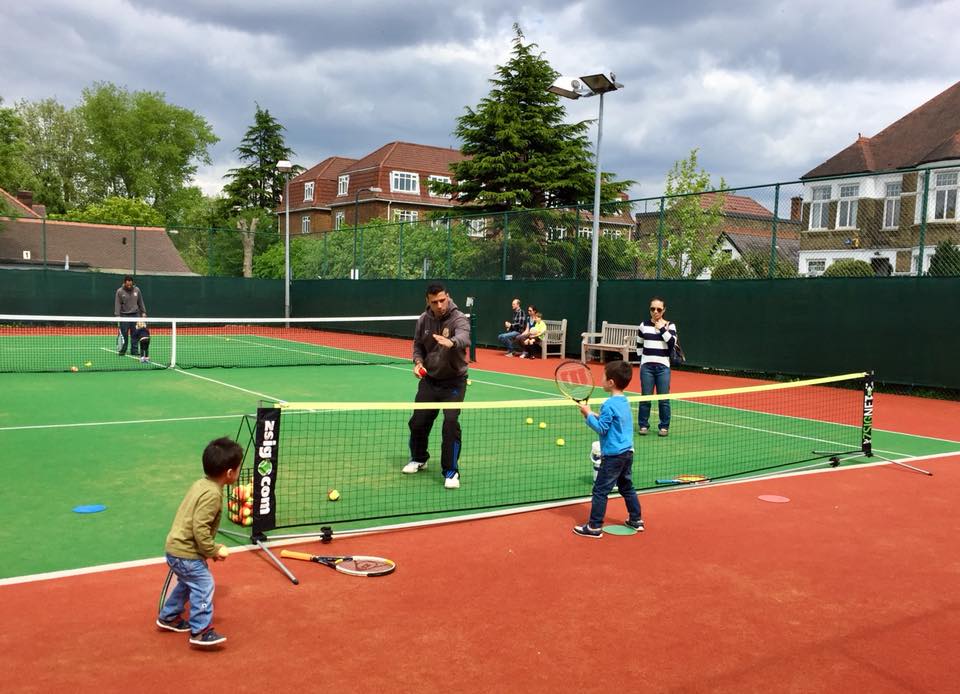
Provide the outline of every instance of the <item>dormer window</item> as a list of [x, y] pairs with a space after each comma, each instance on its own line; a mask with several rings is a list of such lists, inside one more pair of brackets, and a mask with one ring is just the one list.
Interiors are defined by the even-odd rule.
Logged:
[[338, 178], [337, 196], [346, 196], [348, 191], [349, 185], [349, 175], [340, 175]]

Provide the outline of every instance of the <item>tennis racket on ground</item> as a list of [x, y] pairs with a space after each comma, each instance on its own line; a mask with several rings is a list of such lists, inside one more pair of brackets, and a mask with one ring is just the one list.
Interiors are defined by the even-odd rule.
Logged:
[[655, 480], [657, 485], [695, 484], [710, 482], [710, 479], [703, 475], [683, 474], [673, 478], [659, 479]]
[[555, 369], [555, 381], [560, 392], [565, 396], [579, 404], [587, 402], [595, 387], [592, 374], [589, 368], [579, 361], [571, 360], [565, 360]]
[[380, 557], [355, 555], [351, 556], [324, 556], [286, 550], [281, 550], [281, 557], [318, 563], [350, 576], [382, 576], [393, 572], [397, 565], [392, 560]]

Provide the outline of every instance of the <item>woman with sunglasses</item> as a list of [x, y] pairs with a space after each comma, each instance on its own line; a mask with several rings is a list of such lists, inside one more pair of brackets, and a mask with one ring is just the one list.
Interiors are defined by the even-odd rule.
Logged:
[[[649, 302], [650, 318], [642, 322], [637, 335], [637, 353], [640, 358], [640, 371], [641, 391], [643, 395], [650, 395], [655, 392], [660, 395], [668, 394], [670, 390], [670, 353], [677, 339], [676, 326], [664, 317], [665, 303], [661, 297], [655, 296]], [[658, 400], [659, 423], [658, 428], [658, 435], [665, 438], [669, 433], [671, 412], [669, 400]], [[648, 401], [639, 403], [638, 414], [639, 435], [649, 434], [649, 418], [652, 404]]]

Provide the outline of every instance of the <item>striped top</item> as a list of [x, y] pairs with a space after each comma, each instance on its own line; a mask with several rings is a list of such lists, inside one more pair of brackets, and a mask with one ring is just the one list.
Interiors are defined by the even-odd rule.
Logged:
[[640, 359], [641, 366], [646, 363], [655, 363], [670, 367], [670, 350], [675, 342], [677, 335], [676, 326], [671, 321], [661, 329], [656, 329], [651, 321], [646, 320], [641, 323], [636, 340], [636, 351]]

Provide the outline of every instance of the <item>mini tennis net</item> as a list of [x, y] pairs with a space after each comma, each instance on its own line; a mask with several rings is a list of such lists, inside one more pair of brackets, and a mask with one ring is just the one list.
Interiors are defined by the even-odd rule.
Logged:
[[[409, 361], [417, 316], [318, 317], [314, 318], [145, 318], [149, 333], [149, 362], [143, 363], [131, 355], [133, 344], [121, 356], [120, 319], [113, 317], [72, 317], [0, 314], [0, 372], [38, 372], [146, 370], [153, 368], [195, 368], [383, 364]], [[123, 318], [124, 322], [136, 323], [138, 318]]]
[[[311, 402], [265, 403], [247, 421], [250, 442], [240, 484], [249, 485], [256, 502], [252, 521], [255, 535], [277, 528], [431, 514], [454, 513], [565, 501], [590, 496], [593, 478], [592, 444], [597, 438], [572, 402], [564, 399], [488, 402], [468, 402], [460, 404]], [[871, 455], [872, 377], [863, 372], [817, 379], [671, 395], [672, 423], [668, 437], [635, 435], [633, 479], [637, 489], [652, 489], [690, 474], [718, 480], [808, 466], [829, 466]], [[460, 489], [444, 489], [440, 463], [442, 410], [461, 409], [462, 445], [459, 459]], [[409, 459], [409, 419], [414, 409], [438, 411], [430, 442], [431, 457], [426, 470], [413, 475], [400, 472]], [[648, 400], [656, 413], [658, 396], [629, 396], [635, 424], [638, 404]], [[326, 494], [333, 488], [340, 492], [340, 500], [331, 503]], [[600, 400], [590, 403], [598, 411]]]

